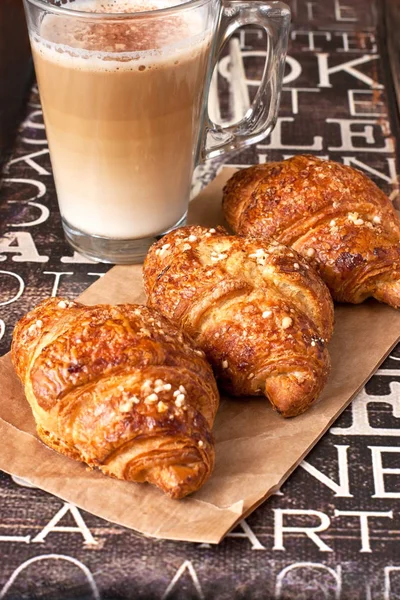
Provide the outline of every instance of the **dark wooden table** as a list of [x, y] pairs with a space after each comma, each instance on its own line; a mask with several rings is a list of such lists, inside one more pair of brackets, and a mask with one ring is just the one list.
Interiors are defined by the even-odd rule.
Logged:
[[29, 40], [26, 27], [22, 0], [1, 0], [0, 5], [0, 167], [12, 143], [15, 132], [15, 123], [20, 117], [26, 95], [27, 88], [32, 78], [33, 71], [30, 56]]
[[[82, 511], [4, 474], [0, 475], [0, 599], [125, 599], [154, 598], [195, 599], [390, 600], [400, 599], [400, 353], [395, 350], [357, 398], [277, 494], [246, 519], [218, 547], [146, 539]], [[279, 120], [271, 138], [230, 159], [230, 164], [245, 165], [307, 152], [355, 166], [368, 173], [396, 204], [398, 200], [396, 146], [398, 131], [397, 112], [386, 47], [387, 35], [382, 26], [383, 3], [378, 0], [292, 0], [293, 25]], [[16, 320], [43, 298], [54, 293], [75, 297], [108, 269], [104, 264], [89, 263], [71, 251], [62, 234], [38, 95], [34, 87], [3, 177], [0, 198], [0, 352], [7, 351]], [[245, 91], [251, 99], [264, 62], [258, 30], [249, 29], [229, 49], [231, 57], [239, 52], [246, 74], [245, 86], [230, 69], [229, 52], [219, 65], [220, 106], [212, 109], [231, 119], [247, 104], [230, 105], [231, 89]], [[194, 189], [209, 181], [220, 164], [212, 162], [198, 169]]]

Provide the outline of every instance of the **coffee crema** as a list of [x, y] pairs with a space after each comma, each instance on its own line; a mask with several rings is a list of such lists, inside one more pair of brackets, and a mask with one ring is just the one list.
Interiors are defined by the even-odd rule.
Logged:
[[[38, 35], [32, 36], [32, 47], [61, 214], [68, 224], [85, 233], [118, 239], [134, 239], [160, 234], [176, 224], [186, 211], [202, 114], [204, 89], [209, 57], [211, 33], [206, 33], [200, 20], [181, 11], [175, 15], [137, 17], [120, 21], [91, 21], [66, 16], [45, 15]], [[78, 0], [70, 4], [72, 9], [99, 12], [136, 12], [168, 7], [171, 3], [103, 2]]]

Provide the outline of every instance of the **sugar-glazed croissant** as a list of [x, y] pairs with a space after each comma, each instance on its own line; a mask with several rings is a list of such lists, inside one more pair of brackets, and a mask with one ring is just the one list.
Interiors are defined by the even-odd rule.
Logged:
[[223, 228], [209, 229], [199, 226], [183, 227], [171, 233], [151, 247], [144, 265], [144, 278], [149, 306], [155, 307], [190, 334], [205, 352], [223, 388], [233, 395], [266, 395], [276, 409], [284, 416], [294, 416], [304, 411], [319, 395], [327, 379], [330, 364], [326, 344], [332, 334], [333, 320], [332, 300], [325, 285], [304, 260], [293, 251], [275, 242], [270, 243], [257, 239], [229, 236]]
[[297, 156], [288, 160], [247, 168], [236, 173], [225, 186], [223, 201], [224, 213], [229, 224], [236, 233], [273, 239], [290, 246], [304, 256], [317, 270], [330, 289], [335, 300], [343, 302], [360, 303], [368, 297], [373, 297], [396, 308], [400, 306], [400, 221], [386, 195], [367, 177], [356, 169], [330, 161], [326, 161], [310, 156]]
[[100, 469], [106, 474], [125, 480], [155, 484], [172, 498], [181, 498], [199, 488], [209, 477], [214, 465], [214, 448], [211, 430], [220, 399], [212, 371], [201, 350], [197, 349], [189, 338], [154, 310], [138, 305], [108, 305], [86, 306], [60, 298], [52, 298], [41, 303], [17, 324], [12, 342], [12, 361], [22, 382], [36, 422], [38, 434], [47, 445], [61, 453]]

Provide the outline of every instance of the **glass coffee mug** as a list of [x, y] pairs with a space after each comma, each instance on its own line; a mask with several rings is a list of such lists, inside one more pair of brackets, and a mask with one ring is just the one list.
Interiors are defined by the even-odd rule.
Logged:
[[[177, 0], [24, 0], [31, 42], [63, 227], [68, 241], [80, 253], [96, 260], [123, 264], [142, 261], [149, 247], [158, 237], [185, 223], [193, 171], [198, 162], [261, 141], [272, 129], [276, 120], [290, 20], [290, 10], [280, 2], [221, 0], [190, 0], [181, 3]], [[236, 29], [245, 25], [258, 25], [265, 29], [267, 57], [262, 80], [253, 104], [241, 121], [232, 126], [225, 127], [212, 123], [207, 113], [207, 96], [212, 72], [221, 48]]]

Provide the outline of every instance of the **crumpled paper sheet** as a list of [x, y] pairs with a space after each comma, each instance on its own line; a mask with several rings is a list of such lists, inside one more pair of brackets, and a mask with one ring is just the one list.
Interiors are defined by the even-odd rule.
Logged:
[[[293, 419], [285, 420], [271, 409], [266, 399], [233, 399], [223, 396], [214, 429], [216, 441], [216, 466], [210, 480], [194, 495], [179, 501], [171, 500], [151, 485], [129, 483], [111, 479], [49, 449], [36, 438], [34, 420], [8, 355], [0, 359], [0, 437], [2, 444], [0, 455], [0, 469], [25, 479], [36, 486], [103, 518], [152, 537], [196, 542], [218, 543], [237, 523], [277, 490], [363, 386], [400, 338], [400, 312], [372, 301], [358, 306], [340, 305], [335, 308], [335, 332], [329, 347], [332, 360], [332, 374], [319, 402], [306, 413]], [[145, 301], [140, 266], [116, 266], [86, 290], [80, 299], [86, 303], [141, 303]], [[234, 170], [226, 168], [190, 205], [189, 222], [213, 226], [223, 222], [220, 205], [222, 187]]]

